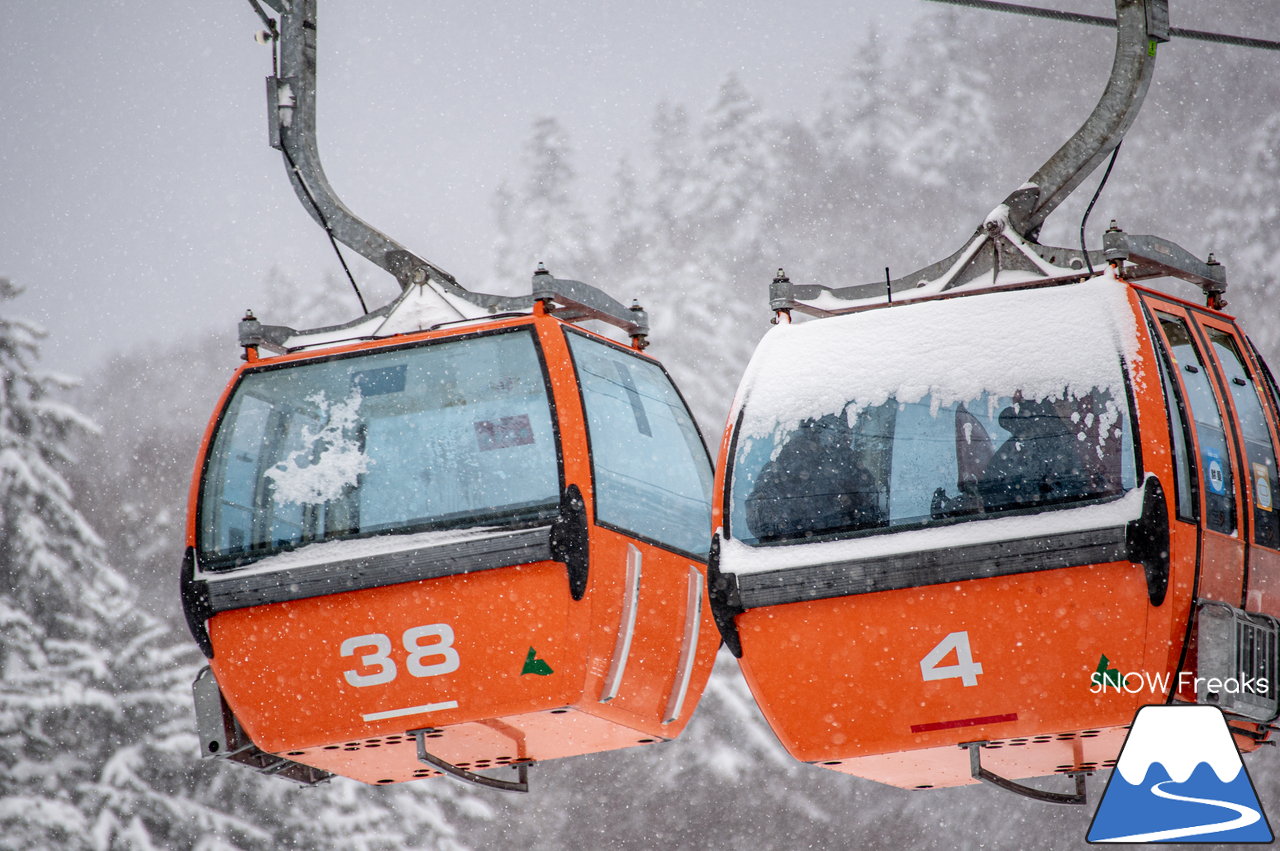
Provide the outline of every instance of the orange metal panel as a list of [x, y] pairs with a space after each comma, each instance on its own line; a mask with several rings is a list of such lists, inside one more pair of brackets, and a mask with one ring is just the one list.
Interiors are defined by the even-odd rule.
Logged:
[[[438, 728], [425, 734], [424, 743], [428, 753], [467, 770], [486, 773], [499, 779], [515, 779], [493, 770], [509, 766], [610, 749], [618, 749], [665, 741], [659, 738], [574, 709], [560, 708]], [[289, 759], [371, 784], [385, 784], [438, 776], [439, 772], [418, 760], [415, 737], [408, 732], [283, 753]]]
[[255, 743], [264, 750], [278, 752], [397, 733], [416, 727], [444, 725], [572, 704], [581, 692], [584, 666], [582, 616], [571, 610], [563, 565], [547, 562], [223, 612], [209, 620], [215, 656], [211, 664], [228, 703]]
[[[1104, 654], [1127, 672], [1141, 665], [1145, 655], [1146, 583], [1140, 568], [1124, 563], [1002, 577], [750, 610], [737, 618], [743, 647], [742, 668], [765, 715], [789, 752], [803, 761], [820, 762], [954, 745], [958, 742], [1029, 737], [1047, 733], [1123, 725], [1151, 694], [1091, 693], [1091, 678]], [[1051, 773], [1060, 760], [1047, 758], [1026, 776]], [[971, 678], [947, 669], [969, 666]], [[926, 774], [905, 785], [933, 783]], [[943, 676], [926, 680], [925, 667]]]

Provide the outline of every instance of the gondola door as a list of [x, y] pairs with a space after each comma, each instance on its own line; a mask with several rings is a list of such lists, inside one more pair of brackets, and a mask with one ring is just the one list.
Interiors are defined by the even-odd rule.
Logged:
[[1267, 410], [1266, 393], [1258, 369], [1245, 353], [1250, 349], [1236, 326], [1224, 318], [1206, 314], [1196, 314], [1197, 323], [1217, 368], [1215, 376], [1231, 411], [1237, 437], [1237, 461], [1242, 471], [1239, 488], [1244, 499], [1247, 534], [1242, 534], [1246, 555], [1240, 606], [1249, 611], [1280, 614], [1280, 516], [1275, 505], [1277, 461], [1273, 414]]
[[1147, 302], [1171, 362], [1172, 380], [1177, 383], [1190, 431], [1190, 438], [1200, 522], [1199, 577], [1196, 597], [1240, 605], [1243, 598], [1245, 545], [1239, 487], [1242, 472], [1239, 452], [1229, 409], [1224, 409], [1220, 382], [1213, 371], [1214, 364], [1205, 356], [1206, 348], [1191, 309], [1184, 304], [1148, 297]]

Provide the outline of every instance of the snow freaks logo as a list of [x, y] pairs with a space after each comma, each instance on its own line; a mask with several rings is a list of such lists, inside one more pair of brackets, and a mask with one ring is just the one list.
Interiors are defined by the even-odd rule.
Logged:
[[1137, 713], [1086, 837], [1089, 843], [1152, 843], [1175, 842], [1218, 843], [1270, 843], [1274, 837], [1220, 708], [1202, 705], [1160, 705], [1143, 707]]
[[1090, 693], [1095, 694], [1117, 693], [1136, 694], [1147, 691], [1157, 696], [1169, 694], [1172, 688], [1200, 692], [1204, 690], [1217, 693], [1269, 695], [1269, 680], [1264, 677], [1252, 677], [1202, 678], [1181, 670], [1176, 677], [1166, 671], [1157, 674], [1133, 672], [1123, 674], [1116, 668], [1110, 666], [1110, 660], [1103, 654], [1096, 670], [1090, 674]]

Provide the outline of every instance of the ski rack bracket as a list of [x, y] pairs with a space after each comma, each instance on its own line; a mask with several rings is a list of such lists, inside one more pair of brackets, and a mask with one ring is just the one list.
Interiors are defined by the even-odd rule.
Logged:
[[506, 781], [481, 775], [461, 768], [427, 752], [425, 744], [426, 735], [437, 732], [437, 728], [429, 727], [407, 731], [409, 735], [414, 735], [418, 760], [439, 770], [443, 773], [460, 781], [503, 791], [527, 793], [529, 789], [528, 778], [528, 762], [521, 762], [514, 766], [517, 770], [518, 781]]
[[1222, 296], [1227, 286], [1225, 268], [1211, 253], [1206, 261], [1201, 261], [1177, 244], [1157, 236], [1127, 234], [1113, 224], [1104, 234], [1104, 256], [1108, 262], [1132, 264], [1125, 267], [1123, 274], [1126, 279], [1133, 281], [1159, 277], [1175, 277], [1199, 286], [1204, 292], [1210, 307], [1226, 306]]
[[641, 349], [646, 348], [649, 325], [646, 311], [636, 301], [628, 308], [596, 286], [579, 281], [554, 277], [540, 264], [531, 281], [532, 299], [542, 303], [553, 310], [563, 319], [574, 322], [586, 319], [598, 320], [622, 329], [632, 339], [634, 347]]
[[996, 774], [981, 765], [981, 748], [989, 743], [984, 741], [961, 743], [960, 747], [968, 750], [970, 759], [970, 771], [973, 778], [996, 786], [1006, 790], [1041, 802], [1071, 805], [1087, 805], [1086, 777], [1093, 772], [1086, 771], [1067, 772], [1075, 781], [1075, 793], [1062, 793], [1043, 790], [1021, 784]]
[[[540, 264], [531, 281], [531, 294], [523, 296], [483, 296], [493, 300], [482, 302], [485, 312], [453, 321], [468, 321], [504, 314], [532, 313], [539, 308], [567, 322], [598, 320], [623, 330], [631, 338], [633, 349], [642, 350], [648, 346], [649, 323], [646, 311], [637, 302], [627, 307], [595, 286], [576, 280], [556, 278]], [[364, 340], [391, 336], [382, 330], [392, 319], [400, 305], [409, 301], [419, 287], [428, 285], [423, 281], [403, 291], [398, 299], [368, 314], [342, 324], [303, 330], [281, 325], [265, 325], [249, 310], [240, 321], [238, 327], [238, 344], [245, 349], [249, 360], [256, 360], [258, 347], [282, 354], [322, 343], [332, 343], [338, 340]], [[469, 293], [473, 298], [484, 294]]]

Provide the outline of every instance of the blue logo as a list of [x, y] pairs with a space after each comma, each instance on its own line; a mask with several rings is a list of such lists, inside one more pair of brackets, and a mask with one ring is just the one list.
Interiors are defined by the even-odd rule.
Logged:
[[1089, 843], [1152, 843], [1175, 842], [1214, 843], [1270, 843], [1274, 837], [1220, 708], [1214, 706], [1190, 705], [1145, 706], [1138, 711], [1086, 837]]

